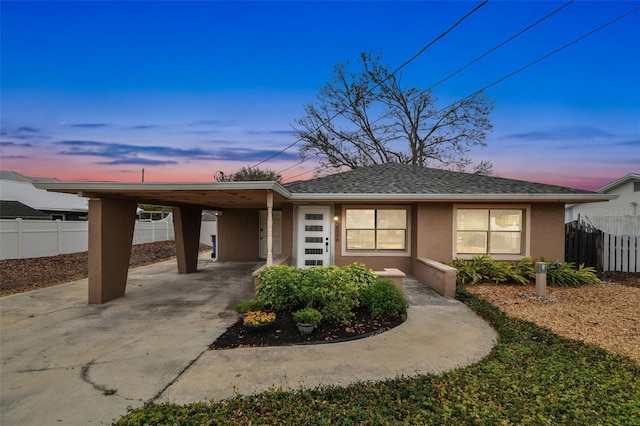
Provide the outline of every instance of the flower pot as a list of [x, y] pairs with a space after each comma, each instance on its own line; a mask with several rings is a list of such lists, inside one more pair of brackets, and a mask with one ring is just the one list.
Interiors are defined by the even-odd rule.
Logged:
[[316, 325], [314, 324], [297, 323], [298, 330], [299, 330], [301, 334], [306, 335], [308, 335], [312, 333], [316, 327]]

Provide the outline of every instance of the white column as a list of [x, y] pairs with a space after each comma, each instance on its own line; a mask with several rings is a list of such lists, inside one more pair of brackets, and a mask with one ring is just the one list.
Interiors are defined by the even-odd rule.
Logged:
[[268, 267], [273, 265], [273, 194], [270, 190], [267, 194], [267, 251], [266, 266]]

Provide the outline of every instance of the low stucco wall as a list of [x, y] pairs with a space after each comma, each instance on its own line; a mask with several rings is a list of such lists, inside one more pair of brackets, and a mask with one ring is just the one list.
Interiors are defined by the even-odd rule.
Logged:
[[414, 262], [412, 273], [418, 281], [432, 289], [445, 297], [454, 298], [456, 290], [456, 277], [457, 269], [433, 260], [425, 258], [417, 258]]

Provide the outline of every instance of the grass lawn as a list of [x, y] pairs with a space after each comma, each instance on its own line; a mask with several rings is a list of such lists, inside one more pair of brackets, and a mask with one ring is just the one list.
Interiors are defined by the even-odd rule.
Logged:
[[529, 322], [509, 318], [494, 306], [460, 289], [457, 297], [487, 320], [498, 332], [500, 340], [488, 357], [474, 365], [442, 374], [399, 378], [383, 382], [355, 384], [347, 387], [325, 387], [309, 390], [284, 391], [277, 389], [253, 396], [239, 396], [226, 400], [180, 406], [172, 404], [147, 404], [117, 421], [116, 425], [190, 425], [285, 424], [289, 425], [312, 424], [316, 425], [351, 424], [383, 425], [388, 424], [439, 424], [616, 425], [640, 425], [640, 365], [629, 359], [581, 342], [562, 338]]

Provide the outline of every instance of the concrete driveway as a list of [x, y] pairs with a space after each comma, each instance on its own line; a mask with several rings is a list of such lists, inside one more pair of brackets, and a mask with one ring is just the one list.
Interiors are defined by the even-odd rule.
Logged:
[[[87, 279], [0, 299], [0, 425], [70, 425], [107, 424], [127, 413], [127, 406], [138, 407], [148, 400], [184, 403], [258, 392], [273, 386], [289, 388], [327, 384], [346, 384], [361, 380], [379, 380], [418, 373], [439, 372], [473, 363], [485, 356], [497, 341], [495, 331], [458, 301], [443, 299], [410, 278], [404, 282], [411, 305], [407, 321], [399, 327], [377, 336], [350, 342], [324, 345], [209, 351], [207, 346], [238, 318], [230, 307], [253, 296], [252, 272], [259, 264], [235, 263], [215, 264], [205, 255], [199, 259], [199, 273], [178, 276], [175, 260], [130, 270], [126, 297], [101, 305], [87, 305]], [[312, 369], [306, 361], [310, 356], [316, 360]]]

